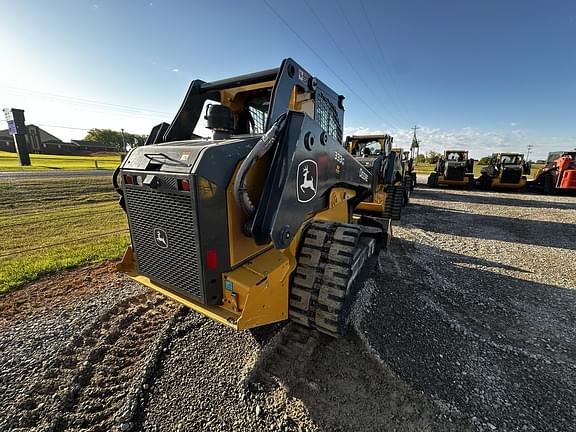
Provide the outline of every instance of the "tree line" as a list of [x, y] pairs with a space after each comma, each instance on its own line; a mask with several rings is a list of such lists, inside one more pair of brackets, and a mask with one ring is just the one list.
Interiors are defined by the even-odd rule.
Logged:
[[135, 134], [107, 129], [94, 128], [89, 130], [84, 139], [87, 141], [98, 141], [112, 146], [120, 152], [124, 152], [127, 151], [126, 146], [135, 147], [144, 145], [147, 137], [146, 135]]

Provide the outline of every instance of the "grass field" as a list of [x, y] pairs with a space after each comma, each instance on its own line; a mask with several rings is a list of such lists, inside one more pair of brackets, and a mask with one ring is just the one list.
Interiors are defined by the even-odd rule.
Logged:
[[62, 269], [119, 257], [129, 243], [125, 216], [117, 203], [117, 194], [113, 191], [110, 178], [94, 177], [89, 178], [20, 180], [0, 181], [0, 293], [8, 291], [43, 275]]
[[[423, 174], [427, 174], [433, 171], [436, 165], [433, 164], [415, 164], [415, 172]], [[537, 171], [545, 165], [532, 164], [531, 173], [527, 178], [533, 178]], [[474, 166], [474, 173], [475, 177], [480, 176], [481, 170], [485, 166], [476, 164]]]
[[0, 171], [42, 170], [52, 169], [59, 170], [106, 169], [114, 169], [120, 164], [120, 157], [116, 155], [76, 156], [46, 155], [31, 154], [30, 156], [32, 165], [28, 167], [21, 167], [16, 154], [8, 152], [0, 151]]

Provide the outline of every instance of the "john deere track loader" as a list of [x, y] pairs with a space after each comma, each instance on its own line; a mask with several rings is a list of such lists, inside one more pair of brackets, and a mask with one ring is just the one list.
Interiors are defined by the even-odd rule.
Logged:
[[435, 187], [442, 185], [472, 188], [474, 184], [474, 176], [473, 172], [474, 164], [474, 159], [468, 158], [468, 151], [460, 150], [446, 150], [443, 156], [437, 162], [434, 170], [429, 176], [427, 182], [428, 186]]
[[519, 190], [525, 188], [527, 184], [527, 176], [531, 171], [530, 163], [524, 160], [524, 155], [519, 153], [498, 153], [493, 154], [488, 165], [482, 169], [481, 174], [477, 181], [480, 188], [484, 190], [497, 189]]
[[367, 200], [359, 204], [356, 210], [363, 213], [374, 214], [380, 217], [399, 221], [401, 217], [401, 211], [406, 202], [406, 191], [402, 184], [403, 176], [403, 169], [401, 158], [391, 148], [393, 137], [387, 134], [382, 135], [355, 135], [346, 137], [345, 146], [350, 153], [363, 165], [373, 173], [373, 180], [372, 193]]
[[[115, 175], [115, 183], [128, 218], [132, 242], [119, 266], [120, 270], [135, 280], [221, 323], [238, 330], [252, 328], [289, 319], [335, 337], [343, 332], [355, 279], [378, 245], [386, 242], [390, 229], [382, 220], [355, 214], [355, 209], [372, 194], [374, 170], [356, 160], [342, 145], [343, 98], [290, 59], [285, 59], [279, 68], [212, 82], [193, 81], [174, 121], [155, 126], [146, 145], [130, 151]], [[213, 136], [204, 140], [195, 131], [202, 115]]]

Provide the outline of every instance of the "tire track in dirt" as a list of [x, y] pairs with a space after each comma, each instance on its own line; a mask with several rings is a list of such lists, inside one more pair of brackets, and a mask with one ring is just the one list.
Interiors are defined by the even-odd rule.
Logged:
[[[23, 381], [24, 387], [13, 387], [4, 376], [2, 380], [16, 397], [17, 401], [5, 400], [10, 404], [0, 417], [0, 430], [74, 430], [107, 431], [115, 429], [130, 430], [133, 418], [142, 400], [143, 389], [156, 371], [159, 359], [170, 338], [172, 325], [184, 312], [184, 308], [176, 306], [162, 297], [144, 290], [126, 290], [126, 296], [110, 296], [110, 291], [94, 292], [91, 305], [79, 307], [79, 311], [95, 309], [100, 303], [106, 305], [79, 326], [73, 321], [69, 321], [78, 327], [68, 340], [64, 339], [57, 349], [50, 347], [51, 355], [41, 360], [41, 367]], [[13, 315], [25, 330], [26, 324], [35, 328], [29, 321], [34, 321], [37, 306], [32, 304], [21, 312], [23, 316]], [[49, 312], [62, 317], [62, 309], [71, 307], [59, 299]], [[30, 298], [41, 297], [39, 293], [16, 293]], [[25, 363], [19, 368], [12, 364], [12, 369], [26, 370]], [[67, 291], [57, 284], [56, 292]], [[93, 287], [84, 287], [84, 291], [91, 291]], [[46, 297], [50, 299], [54, 293], [47, 293]]]

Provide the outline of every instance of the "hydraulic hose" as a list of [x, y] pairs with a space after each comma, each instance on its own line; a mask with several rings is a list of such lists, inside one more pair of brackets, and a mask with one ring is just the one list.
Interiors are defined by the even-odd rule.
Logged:
[[233, 195], [236, 202], [247, 216], [251, 219], [256, 209], [249, 196], [246, 181], [247, 174], [256, 161], [268, 152], [277, 140], [279, 133], [283, 126], [286, 118], [286, 114], [282, 114], [274, 123], [272, 126], [259, 140], [242, 163], [237, 173], [235, 178]]

